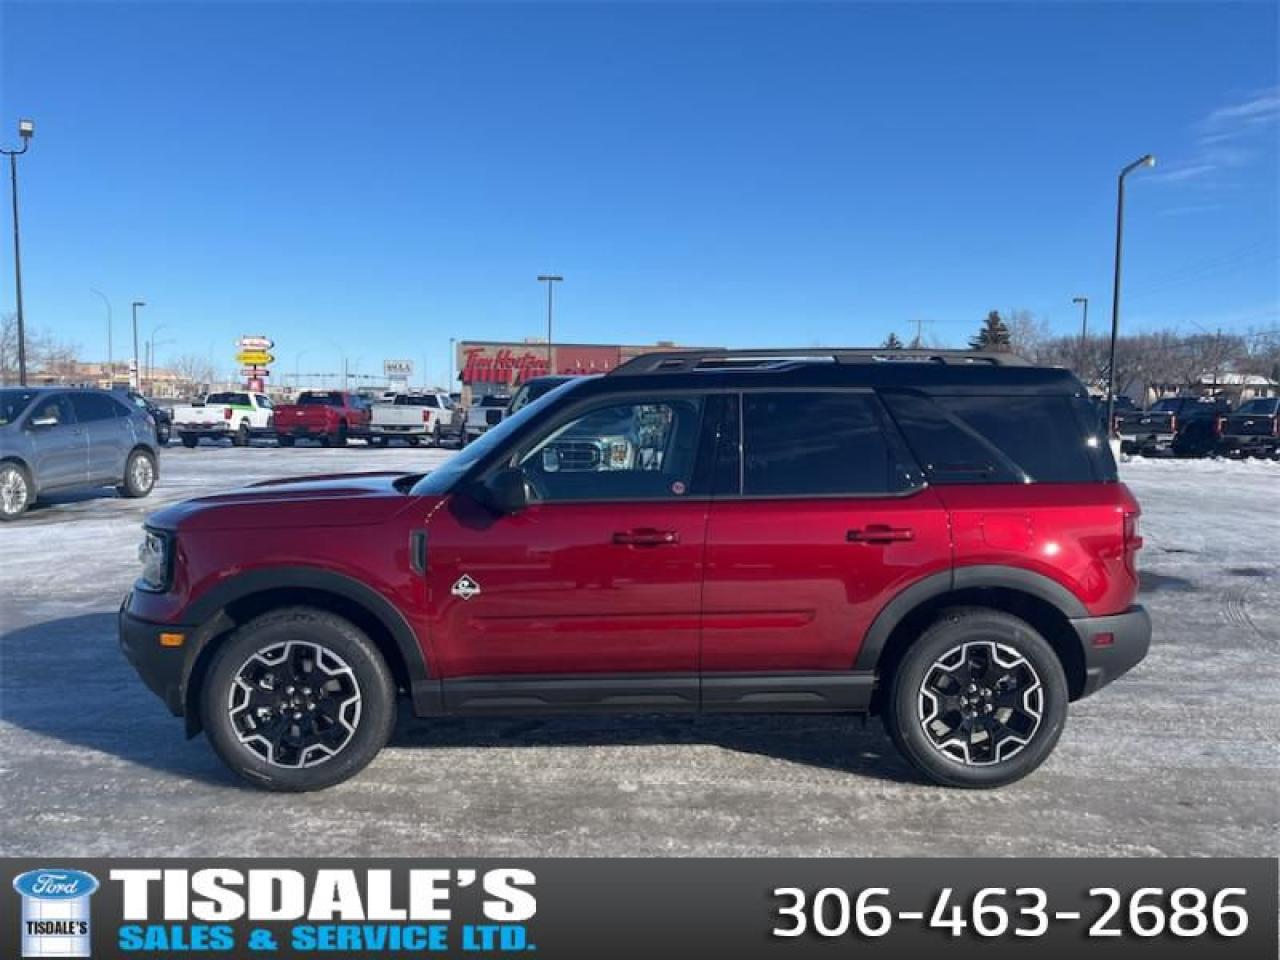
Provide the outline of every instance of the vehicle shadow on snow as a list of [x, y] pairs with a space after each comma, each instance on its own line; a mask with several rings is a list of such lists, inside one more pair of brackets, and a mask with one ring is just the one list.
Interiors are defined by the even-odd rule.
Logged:
[[[183, 726], [142, 683], [117, 647], [115, 613], [93, 613], [52, 620], [0, 634], [0, 721], [74, 747], [95, 751], [168, 774], [222, 786], [242, 786], [203, 742], [187, 742]], [[921, 782], [897, 753], [878, 721], [864, 724], [858, 717], [823, 715], [623, 715], [417, 719], [403, 706], [391, 748], [418, 750], [473, 748], [706, 745], [893, 782]]]

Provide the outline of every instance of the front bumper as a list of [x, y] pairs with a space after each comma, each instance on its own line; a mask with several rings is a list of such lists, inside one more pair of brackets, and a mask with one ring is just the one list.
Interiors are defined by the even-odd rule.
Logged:
[[[162, 699], [174, 716], [182, 716], [185, 711], [186, 686], [191, 664], [199, 649], [197, 628], [185, 625], [152, 623], [135, 616], [128, 611], [129, 599], [127, 596], [118, 614], [119, 643], [126, 660], [133, 666], [146, 686]], [[161, 643], [161, 634], [181, 634], [185, 641], [179, 646], [166, 646]]]
[[[1150, 644], [1152, 629], [1150, 617], [1144, 607], [1135, 604], [1122, 614], [1074, 619], [1070, 622], [1080, 639], [1084, 655], [1085, 677], [1081, 696], [1088, 696], [1122, 675], [1140, 662], [1147, 654]], [[1109, 643], [1104, 641], [1107, 634], [1112, 638]]]

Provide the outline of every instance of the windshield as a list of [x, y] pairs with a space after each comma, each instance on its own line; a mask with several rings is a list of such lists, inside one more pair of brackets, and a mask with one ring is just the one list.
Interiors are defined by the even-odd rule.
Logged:
[[525, 406], [538, 399], [565, 382], [567, 378], [547, 378], [532, 381], [521, 386], [514, 395], [510, 403], [509, 409], [511, 413], [517, 412]]
[[1249, 401], [1241, 406], [1237, 413], [1244, 415], [1275, 415], [1280, 409], [1280, 398], [1259, 398]]
[[337, 392], [324, 392], [308, 391], [301, 394], [297, 401], [299, 405], [311, 405], [340, 406], [343, 404], [342, 395]]
[[1151, 409], [1153, 412], [1171, 412], [1176, 413], [1180, 408], [1183, 402], [1181, 398], [1167, 398], [1157, 402]]
[[11, 423], [18, 419], [36, 395], [34, 391], [18, 389], [0, 390], [0, 426]]
[[579, 381], [569, 381], [554, 389], [490, 429], [439, 468], [426, 475], [413, 489], [414, 495], [440, 495], [448, 492], [458, 480], [477, 463], [504, 445], [508, 437], [536, 418], [563, 393], [574, 388]]
[[478, 405], [485, 408], [502, 407], [506, 407], [510, 402], [509, 397], [502, 395], [492, 395], [481, 398]]

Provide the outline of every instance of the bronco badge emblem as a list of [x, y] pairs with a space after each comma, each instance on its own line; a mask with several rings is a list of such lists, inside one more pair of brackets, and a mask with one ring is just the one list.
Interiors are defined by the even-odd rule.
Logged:
[[468, 575], [464, 575], [455, 582], [451, 589], [451, 594], [464, 600], [468, 600], [481, 592], [480, 585]]

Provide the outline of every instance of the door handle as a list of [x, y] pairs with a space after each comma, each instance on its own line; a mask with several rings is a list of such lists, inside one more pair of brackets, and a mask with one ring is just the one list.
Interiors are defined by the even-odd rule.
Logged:
[[642, 528], [619, 532], [615, 532], [612, 536], [612, 542], [617, 545], [642, 546], [650, 546], [673, 545], [679, 543], [679, 532], [672, 530], [660, 530], [648, 528]]
[[895, 542], [910, 541], [914, 539], [914, 530], [910, 528], [896, 528], [880, 524], [873, 524], [861, 529], [851, 529], [847, 531], [846, 537], [847, 541], [852, 542], [879, 544]]

